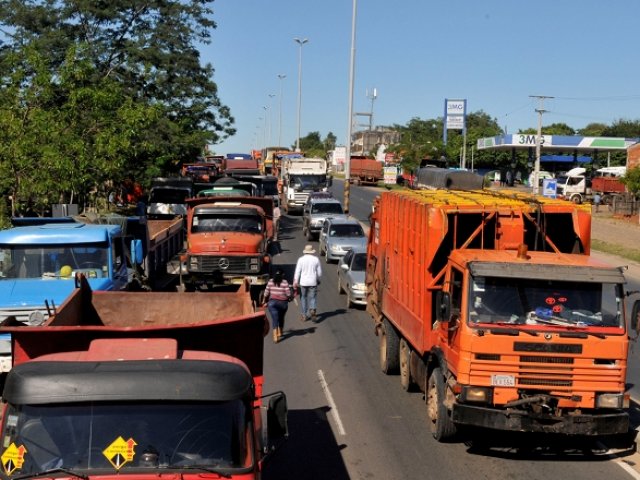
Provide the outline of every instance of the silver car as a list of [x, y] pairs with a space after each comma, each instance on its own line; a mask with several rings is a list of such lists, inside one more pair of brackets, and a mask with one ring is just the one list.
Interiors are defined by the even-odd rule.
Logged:
[[347, 293], [347, 308], [350, 308], [353, 304], [360, 305], [366, 305], [365, 273], [367, 260], [366, 255], [366, 249], [353, 249], [348, 251], [338, 264], [338, 294]]
[[319, 247], [320, 255], [324, 255], [327, 263], [337, 261], [343, 257], [349, 250], [366, 248], [367, 239], [363, 229], [358, 220], [351, 218], [344, 219], [340, 218], [333, 218], [325, 220], [319, 236]]

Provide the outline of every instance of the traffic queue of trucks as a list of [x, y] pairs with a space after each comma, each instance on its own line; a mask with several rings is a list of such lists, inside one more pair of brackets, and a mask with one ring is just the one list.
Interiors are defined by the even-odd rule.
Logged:
[[[287, 397], [281, 392], [263, 396], [263, 339], [269, 327], [263, 311], [254, 312], [247, 289], [205, 296], [193, 293], [127, 292], [92, 292], [84, 276], [78, 276], [78, 288], [43, 325], [29, 328], [17, 322], [5, 321], [0, 332], [12, 334], [14, 345], [14, 368], [8, 373], [3, 392], [2, 417], [2, 473], [9, 478], [63, 478], [124, 479], [168, 478], [195, 479], [215, 474], [215, 478], [258, 479], [266, 456], [287, 436]], [[267, 404], [265, 419], [260, 411], [265, 400]], [[265, 420], [268, 434], [265, 444]]]
[[280, 204], [286, 213], [302, 212], [304, 206], [310, 193], [321, 191], [326, 191], [329, 185], [330, 181], [327, 174], [327, 160], [320, 158], [309, 158], [297, 153], [292, 153], [277, 157], [277, 162], [279, 166], [278, 173], [279, 183], [281, 190]]
[[402, 388], [424, 390], [432, 434], [439, 441], [450, 440], [462, 426], [485, 427], [504, 431], [552, 432], [570, 435], [604, 435], [628, 432], [628, 395], [625, 390], [628, 346], [623, 272], [590, 258], [591, 207], [522, 193], [456, 187], [456, 172], [444, 171], [437, 189], [383, 192], [374, 203], [368, 244], [367, 287], [367, 308], [374, 320], [379, 342], [380, 367], [385, 374], [400, 372]]

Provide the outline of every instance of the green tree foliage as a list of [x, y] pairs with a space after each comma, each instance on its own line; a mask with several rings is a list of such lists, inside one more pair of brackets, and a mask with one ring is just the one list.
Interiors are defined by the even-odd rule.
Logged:
[[[410, 171], [425, 163], [435, 164], [439, 166], [458, 166], [460, 162], [460, 157], [463, 144], [463, 135], [461, 131], [449, 130], [447, 137], [447, 146], [443, 142], [443, 123], [442, 118], [437, 118], [424, 120], [417, 118], [413, 118], [405, 126], [399, 125], [393, 126], [401, 133], [399, 143], [388, 146], [387, 151], [394, 154], [401, 159], [401, 166], [406, 171]], [[497, 121], [481, 110], [467, 114], [467, 162], [470, 167], [471, 147], [476, 145], [479, 138], [494, 136], [502, 133]], [[493, 159], [484, 152], [476, 152], [477, 161], [487, 162]]]
[[590, 123], [583, 128], [578, 130], [577, 133], [582, 136], [592, 136], [596, 137], [598, 136], [602, 136], [608, 127], [606, 124], [600, 123]]
[[[321, 139], [320, 133], [317, 131], [308, 133], [305, 137], [301, 137], [299, 141], [299, 145], [302, 152], [304, 152], [307, 157], [315, 157], [326, 158], [326, 151], [324, 142]], [[296, 147], [293, 145], [292, 149]]]
[[122, 175], [126, 168], [126, 159], [132, 148], [144, 148], [144, 143], [139, 140], [137, 132], [142, 131], [153, 125], [162, 112], [157, 106], [134, 102], [120, 84], [107, 76], [96, 81], [86, 82], [95, 73], [92, 63], [83, 58], [82, 48], [71, 47], [66, 58], [53, 75], [47, 59], [32, 48], [24, 50], [25, 56], [18, 61], [24, 67], [13, 72], [0, 90], [0, 128], [7, 133], [0, 145], [0, 188], [11, 195], [17, 204], [33, 202], [39, 210], [52, 203], [86, 202], [88, 193], [106, 185], [109, 181]]
[[[11, 123], [15, 130], [1, 140], [2, 158], [18, 153], [11, 166], [0, 165], [0, 169], [13, 171], [12, 179], [23, 178], [16, 169], [24, 170], [32, 162], [38, 162], [37, 170], [43, 173], [42, 161], [50, 158], [62, 165], [74, 159], [73, 171], [67, 173], [78, 185], [56, 182], [52, 191], [43, 179], [31, 189], [62, 196], [85, 191], [97, 181], [96, 172], [106, 166], [116, 181], [127, 175], [142, 179], [166, 173], [181, 161], [194, 158], [205, 144], [214, 144], [235, 133], [231, 112], [219, 99], [211, 65], [202, 65], [196, 43], [210, 43], [210, 31], [215, 27], [209, 0], [184, 0], [173, 2], [162, 0], [116, 0], [105, 2], [90, 0], [0, 0], [0, 67], [0, 95], [13, 99], [14, 103], [3, 102], [3, 121]], [[35, 59], [33, 52], [46, 52], [46, 58]], [[20, 118], [17, 111], [28, 115]], [[32, 130], [19, 131], [26, 126]]]
[[636, 195], [640, 194], [640, 167], [636, 167], [631, 169], [628, 169], [624, 177], [621, 178], [621, 182], [624, 183], [628, 190]]

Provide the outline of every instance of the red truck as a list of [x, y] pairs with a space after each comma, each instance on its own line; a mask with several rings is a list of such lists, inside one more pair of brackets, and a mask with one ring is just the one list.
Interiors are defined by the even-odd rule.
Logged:
[[[367, 286], [367, 311], [372, 315], [379, 340], [380, 367], [385, 374], [399, 373], [403, 389], [418, 388], [426, 393], [426, 409], [433, 436], [440, 441], [451, 440], [462, 425], [508, 431], [551, 432], [572, 435], [607, 435], [627, 432], [629, 424], [626, 384], [628, 342], [622, 270], [602, 264], [590, 258], [591, 206], [513, 192], [474, 190], [447, 190], [441, 186], [437, 189], [382, 192], [375, 202], [368, 243]], [[456, 176], [448, 172], [446, 184]]]
[[384, 178], [384, 174], [383, 163], [373, 159], [357, 156], [351, 156], [350, 164], [349, 168], [350, 172], [350, 182], [356, 185], [362, 184], [375, 185]]
[[[7, 320], [0, 328], [1, 333], [11, 333], [13, 340], [14, 366], [7, 376], [3, 392], [2, 432], [4, 440], [1, 457], [3, 474], [9, 478], [126, 479], [177, 478], [184, 479], [213, 478], [258, 479], [265, 455], [287, 436], [285, 393], [263, 395], [263, 342], [268, 326], [264, 312], [254, 312], [247, 290], [204, 296], [186, 293], [92, 292], [82, 276], [75, 291], [44, 325], [37, 327], [12, 326]], [[263, 444], [262, 400], [267, 399], [268, 444]]]
[[244, 197], [226, 197], [220, 200], [204, 197], [188, 199], [187, 230], [187, 250], [183, 256], [180, 283], [184, 289], [191, 291], [203, 286], [211, 288], [222, 285], [241, 285], [247, 279], [252, 286], [262, 287], [266, 286], [271, 268], [271, 258], [270, 253], [273, 237], [273, 198], [242, 196]]

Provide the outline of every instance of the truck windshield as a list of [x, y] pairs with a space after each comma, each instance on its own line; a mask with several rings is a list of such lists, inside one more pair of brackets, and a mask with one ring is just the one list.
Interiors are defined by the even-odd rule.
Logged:
[[143, 468], [176, 469], [198, 466], [213, 468], [242, 468], [251, 465], [251, 438], [246, 407], [240, 399], [226, 402], [200, 403], [189, 402], [160, 404], [156, 402], [126, 403], [95, 403], [9, 406], [3, 433], [5, 454], [8, 448], [16, 451], [15, 471], [11, 472], [16, 477], [56, 468], [68, 468], [76, 472], [99, 469], [117, 472]]
[[294, 188], [304, 190], [315, 190], [324, 188], [327, 186], [327, 182], [326, 175], [291, 175], [290, 179], [290, 183]]
[[262, 231], [262, 224], [260, 216], [250, 215], [241, 216], [235, 215], [224, 215], [200, 214], [194, 216], [191, 228], [191, 233], [216, 232], [236, 232], [259, 233]]
[[597, 283], [507, 278], [476, 277], [471, 280], [469, 303], [469, 319], [471, 323], [487, 323], [539, 325], [553, 325], [575, 327], [624, 327], [622, 287], [617, 284], [607, 284]]
[[56, 278], [56, 277], [73, 278], [75, 272], [81, 271], [91, 278], [101, 278], [108, 275], [108, 257], [109, 247], [105, 244], [81, 244], [70, 247], [52, 246], [40, 246], [0, 245], [0, 280], [15, 279]]

